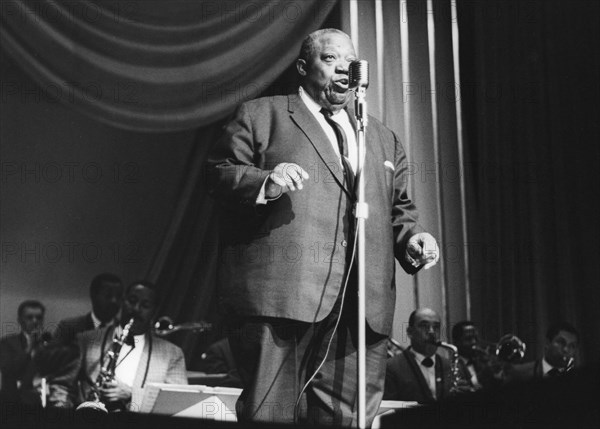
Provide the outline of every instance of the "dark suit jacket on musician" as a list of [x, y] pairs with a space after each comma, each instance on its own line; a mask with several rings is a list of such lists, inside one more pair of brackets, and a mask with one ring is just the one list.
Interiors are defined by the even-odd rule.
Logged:
[[76, 334], [94, 329], [94, 325], [91, 313], [87, 313], [87, 314], [61, 320], [58, 325], [54, 335], [54, 341], [63, 345], [73, 344], [75, 341]]
[[[100, 371], [102, 358], [111, 346], [114, 332], [113, 326], [85, 332], [77, 336], [79, 348], [79, 357], [66, 374], [56, 381], [57, 385], [51, 390], [50, 403], [55, 406], [70, 407], [84, 401], [88, 396], [90, 389], [90, 384], [95, 381]], [[169, 342], [153, 335], [147, 335], [132, 389], [132, 398], [128, 408], [133, 411], [137, 411], [141, 408], [144, 392], [144, 388], [147, 383], [160, 383], [187, 384], [186, 370], [183, 352], [180, 348]], [[80, 389], [76, 386], [80, 382]]]
[[[411, 401], [415, 401], [421, 403], [427, 403], [435, 400], [425, 378], [413, 353], [406, 349], [400, 354], [388, 359], [386, 374], [384, 394], [384, 399], [388, 400]], [[448, 359], [444, 357], [440, 354], [436, 354], [436, 379], [440, 379], [436, 390], [437, 400], [441, 400], [448, 395], [452, 384], [452, 378], [451, 365]]]
[[505, 370], [504, 377], [504, 381], [509, 383], [516, 382], [521, 382], [528, 381], [534, 379], [541, 379], [543, 376], [543, 368], [542, 359], [537, 359], [539, 360], [524, 363], [509, 365]]
[[[225, 206], [221, 217], [223, 245], [219, 271], [221, 303], [232, 312], [244, 316], [267, 316], [308, 322], [319, 321], [329, 314], [340, 290], [352, 241], [350, 234], [349, 192], [343, 185], [343, 171], [338, 157], [320, 125], [298, 95], [293, 95], [258, 99], [242, 104], [210, 159], [213, 196]], [[405, 261], [406, 241], [418, 231], [416, 208], [407, 196], [407, 162], [404, 150], [396, 135], [370, 116], [366, 137], [366, 192], [369, 208], [366, 231], [367, 320], [373, 330], [384, 335], [390, 332], [395, 304], [394, 259], [395, 255], [406, 271], [413, 274], [416, 270]], [[282, 162], [296, 163], [310, 174], [301, 191], [284, 193], [280, 198], [265, 205], [256, 205], [257, 196], [270, 170]], [[350, 119], [354, 122], [354, 114], [349, 112]]]
[[[26, 353], [27, 341], [23, 333], [6, 336], [0, 340], [0, 369], [2, 377], [2, 393], [16, 400], [16, 395], [22, 396], [21, 394], [31, 390], [33, 386], [33, 379], [36, 374], [37, 370], [30, 354]], [[23, 396], [22, 400], [26, 400]]]

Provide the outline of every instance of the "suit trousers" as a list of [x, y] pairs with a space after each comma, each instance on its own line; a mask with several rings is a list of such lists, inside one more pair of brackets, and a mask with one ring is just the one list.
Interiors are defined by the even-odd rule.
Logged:
[[[263, 317], [243, 317], [232, 323], [229, 335], [231, 347], [244, 388], [237, 405], [238, 420], [243, 421], [295, 423], [306, 425], [328, 425], [355, 426], [357, 422], [358, 383], [357, 378], [357, 306], [356, 287], [349, 287], [344, 300], [341, 293], [329, 315], [320, 322], [309, 323], [286, 319]], [[386, 366], [386, 336], [373, 332], [367, 325], [367, 408], [366, 413], [368, 426], [374, 420], [382, 398]], [[302, 389], [316, 371], [315, 375], [298, 401]], [[339, 318], [339, 326], [335, 328]]]

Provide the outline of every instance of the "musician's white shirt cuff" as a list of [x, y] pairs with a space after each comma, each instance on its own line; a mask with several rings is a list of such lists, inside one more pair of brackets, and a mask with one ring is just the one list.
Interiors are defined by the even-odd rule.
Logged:
[[266, 204], [270, 201], [273, 201], [279, 199], [283, 193], [284, 192], [280, 192], [280, 194], [273, 198], [266, 198], [266, 190], [265, 190], [268, 177], [264, 180], [256, 200], [256, 204], [262, 204], [262, 205]]

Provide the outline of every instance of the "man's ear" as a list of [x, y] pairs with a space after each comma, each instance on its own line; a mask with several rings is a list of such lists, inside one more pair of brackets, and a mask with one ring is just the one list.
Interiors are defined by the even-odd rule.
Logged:
[[296, 63], [298, 73], [302, 76], [306, 76], [307, 74], [307, 65], [306, 60], [302, 59], [298, 59]]

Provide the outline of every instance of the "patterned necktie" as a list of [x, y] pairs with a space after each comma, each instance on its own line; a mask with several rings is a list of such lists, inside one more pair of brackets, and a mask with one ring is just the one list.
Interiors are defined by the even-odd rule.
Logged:
[[336, 136], [337, 141], [342, 163], [343, 165], [345, 180], [349, 190], [354, 194], [354, 174], [348, 156], [348, 147], [345, 133], [341, 125], [332, 119], [332, 112], [322, 107], [321, 111], [326, 121], [332, 128]]

